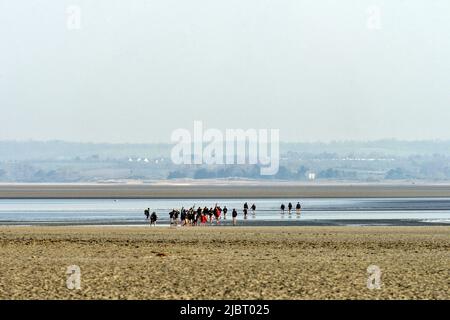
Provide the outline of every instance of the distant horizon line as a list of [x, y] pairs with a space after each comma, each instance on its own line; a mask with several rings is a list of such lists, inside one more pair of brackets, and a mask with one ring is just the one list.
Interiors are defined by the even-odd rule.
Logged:
[[[361, 140], [349, 140], [311, 141], [280, 141], [281, 144], [329, 144], [352, 143], [374, 143], [387, 142], [410, 143], [443, 143], [450, 142], [450, 138], [448, 139], [432, 139], [414, 140], [410, 140], [394, 138], [379, 138], [381, 139]], [[29, 139], [23, 140], [25, 139], [0, 139], [0, 143], [56, 143], [79, 144], [95, 144], [102, 145], [100, 144], [117, 145], [173, 145], [173, 142], [109, 142], [87, 141], [79, 141], [56, 139], [41, 140]]]

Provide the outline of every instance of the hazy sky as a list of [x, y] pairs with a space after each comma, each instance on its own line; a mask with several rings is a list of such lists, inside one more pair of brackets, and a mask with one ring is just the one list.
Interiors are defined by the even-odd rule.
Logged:
[[[192, 129], [194, 120], [202, 120], [207, 128], [279, 128], [281, 139], [287, 141], [303, 141], [394, 138], [403, 139], [450, 139], [450, 1], [446, 0], [333, 0], [188, 0], [98, 0], [94, 1], [24, 0], [0, 0], [0, 140], [11, 139], [59, 140], [109, 142], [168, 142], [173, 130], [181, 127]], [[79, 6], [81, 15], [78, 21], [76, 11], [66, 12], [69, 5]]]

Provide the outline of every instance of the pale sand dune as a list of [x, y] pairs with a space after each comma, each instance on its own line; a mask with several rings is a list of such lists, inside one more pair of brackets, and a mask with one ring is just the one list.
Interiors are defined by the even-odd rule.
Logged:
[[[449, 299], [450, 253], [450, 227], [290, 227], [186, 228], [181, 229], [136, 227], [0, 227], [0, 298], [79, 299], [262, 299]], [[71, 291], [66, 288], [66, 267], [75, 264], [81, 267], [81, 290]], [[368, 265], [377, 264], [382, 270], [382, 289], [370, 291], [366, 286]]]

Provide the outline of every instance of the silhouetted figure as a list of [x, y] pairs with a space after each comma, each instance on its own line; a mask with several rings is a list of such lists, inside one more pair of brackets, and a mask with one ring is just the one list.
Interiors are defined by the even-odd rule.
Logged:
[[233, 227], [234, 226], [236, 226], [237, 222], [237, 213], [236, 209], [233, 209], [232, 214]]
[[209, 220], [210, 224], [212, 224], [212, 218], [214, 214], [214, 209], [212, 208], [210, 208], [208, 212]]
[[[180, 211], [176, 210], [174, 210], [174, 214], [173, 219], [174, 217], [174, 222], [175, 226], [177, 226], [179, 221], [178, 218], [180, 214]], [[184, 206], [181, 210], [181, 212], [185, 212]]]
[[156, 212], [152, 212], [151, 217], [150, 215], [150, 220], [151, 226], [154, 225], [152, 226], [156, 226], [157, 217]]
[[170, 223], [171, 227], [174, 223], [174, 217], [175, 211], [173, 208], [173, 210], [169, 212]]
[[298, 202], [296, 206], [296, 211], [297, 215], [300, 215], [301, 211], [301, 206], [299, 202]]
[[186, 222], [186, 218], [187, 214], [185, 209], [184, 208], [181, 212], [180, 216], [181, 220], [181, 223], [183, 226]]

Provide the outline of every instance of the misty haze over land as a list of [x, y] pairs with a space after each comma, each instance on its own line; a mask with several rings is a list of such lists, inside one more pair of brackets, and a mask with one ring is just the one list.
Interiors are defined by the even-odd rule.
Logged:
[[253, 165], [189, 165], [183, 166], [172, 164], [170, 156], [172, 144], [115, 144], [69, 143], [60, 141], [38, 142], [0, 142], [0, 182], [127, 182], [182, 179], [240, 179], [306, 181], [343, 181], [366, 182], [403, 181], [432, 181], [441, 182], [450, 180], [450, 141], [426, 141], [408, 142], [391, 140], [360, 142], [307, 143], [281, 143], [280, 148], [280, 171], [274, 176], [261, 176], [258, 167]]

